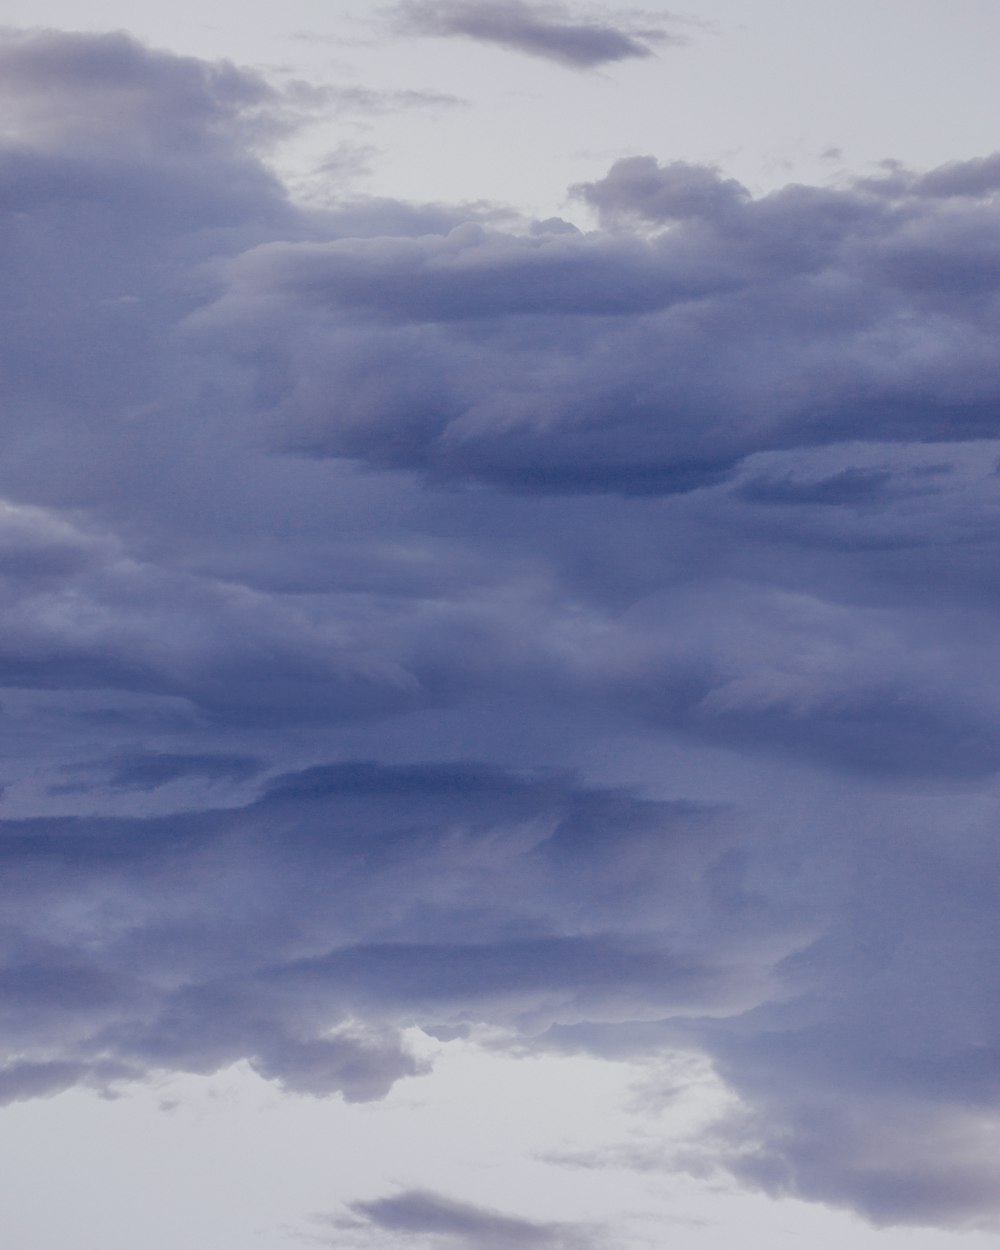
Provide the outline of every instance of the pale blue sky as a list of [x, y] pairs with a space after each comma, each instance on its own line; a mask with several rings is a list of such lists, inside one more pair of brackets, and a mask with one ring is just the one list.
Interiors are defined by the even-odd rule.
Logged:
[[[600, 176], [615, 158], [635, 153], [716, 163], [757, 191], [795, 180], [827, 182], [890, 159], [924, 167], [992, 152], [1000, 98], [994, 51], [1000, 42], [1000, 12], [990, 0], [845, 0], [835, 5], [778, 0], [705, 0], [679, 8], [667, 26], [689, 41], [687, 46], [662, 46], [656, 56], [584, 73], [465, 39], [387, 37], [389, 5], [372, 0], [287, 0], [282, 4], [184, 0], [168, 5], [128, 0], [4, 0], [3, 15], [10, 24], [85, 30], [125, 29], [162, 47], [198, 56], [219, 57], [320, 83], [442, 92], [468, 100], [469, 106], [320, 121], [288, 161], [302, 173], [339, 147], [355, 151], [370, 166], [358, 189], [412, 199], [491, 199], [542, 215], [580, 212], [565, 197], [571, 183]], [[669, 14], [672, 10], [614, 0], [595, 9], [603, 15]]]

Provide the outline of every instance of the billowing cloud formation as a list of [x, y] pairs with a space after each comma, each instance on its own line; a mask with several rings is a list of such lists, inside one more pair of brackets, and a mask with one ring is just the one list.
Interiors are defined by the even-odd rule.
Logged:
[[[893, 166], [839, 189], [792, 187], [758, 198], [713, 169], [632, 157], [576, 193], [601, 222], [593, 232], [434, 204], [347, 200], [321, 211], [300, 209], [259, 157], [308, 102], [241, 70], [150, 52], [126, 38], [37, 34], [8, 37], [0, 55], [12, 129], [1, 150], [5, 396], [0, 489], [0, 639], [4, 735], [2, 1095], [9, 1100], [170, 1069], [204, 1072], [243, 1058], [290, 1090], [371, 1100], [420, 1066], [401, 1039], [404, 1027], [492, 1029], [521, 1046], [654, 1056], [678, 1046], [709, 1055], [747, 1110], [692, 1145], [686, 1166], [723, 1166], [754, 1186], [851, 1206], [877, 1220], [955, 1225], [996, 1219], [997, 1026], [998, 541], [998, 160], [991, 157], [920, 174]], [[360, 1211], [377, 1232], [395, 1219], [475, 1221], [467, 1209], [413, 1195]]]
[[650, 43], [667, 37], [662, 29], [630, 31], [610, 22], [580, 20], [561, 5], [526, 3], [521, 0], [406, 0], [398, 9], [401, 28], [408, 33], [436, 36], [462, 36], [551, 60], [578, 69], [587, 69], [627, 59], [649, 57], [651, 53]]
[[[464, 1025], [487, 1018], [538, 1033], [554, 1021], [575, 1023], [748, 1001], [767, 957], [710, 930], [707, 872], [728, 844], [711, 812], [575, 788], [559, 777], [521, 778], [470, 766], [383, 767], [346, 763], [280, 777], [249, 807], [149, 818], [27, 820], [2, 825], [7, 935], [7, 1048], [20, 1056], [3, 1073], [8, 1098], [34, 1089], [46, 1069], [58, 1085], [87, 1069], [95, 1076], [164, 1066], [206, 1072], [243, 1056], [293, 1089], [375, 1098], [413, 1067], [388, 1030], [414, 1022]], [[627, 924], [616, 911], [623, 892], [631, 899]], [[659, 917], [673, 913], [669, 938]]]
[[952, 194], [931, 180], [892, 175], [841, 191], [791, 187], [754, 202], [739, 185], [704, 168], [629, 159], [615, 166], [606, 180], [579, 189], [610, 225], [633, 220], [655, 231], [513, 236], [475, 226], [413, 239], [267, 245], [243, 254], [230, 268], [227, 294], [193, 320], [192, 330], [221, 346], [251, 342], [266, 365], [256, 384], [274, 398], [268, 413], [276, 444], [312, 453], [357, 457], [377, 466], [416, 468], [438, 479], [479, 480], [513, 491], [671, 493], [723, 481], [750, 454], [848, 442], [915, 442], [994, 437], [998, 396], [993, 360], [1000, 239], [988, 181]]

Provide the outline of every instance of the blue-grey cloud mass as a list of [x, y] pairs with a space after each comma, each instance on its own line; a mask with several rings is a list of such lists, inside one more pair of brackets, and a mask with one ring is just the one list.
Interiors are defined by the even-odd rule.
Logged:
[[[0, 435], [0, 652], [4, 736], [0, 960], [0, 1096], [8, 1101], [173, 1072], [210, 1072], [241, 1059], [292, 1092], [370, 1101], [421, 1067], [403, 1032], [491, 1028], [515, 1047], [645, 1058], [679, 1049], [707, 1055], [746, 1108], [663, 1166], [715, 1167], [756, 1188], [849, 1207], [877, 1222], [973, 1226], [1000, 1219], [994, 1167], [1000, 1081], [998, 882], [1000, 449], [1000, 157], [915, 172], [895, 165], [837, 188], [790, 186], [759, 198], [714, 168], [631, 156], [574, 193], [598, 227], [526, 222], [497, 210], [345, 197], [322, 209], [297, 206], [263, 157], [307, 105], [247, 70], [150, 51], [127, 36], [8, 33], [0, 46], [0, 91], [11, 124], [0, 148], [4, 419]], [[571, 1245], [576, 1234], [419, 1192], [360, 1203], [351, 1217], [380, 1232], [415, 1230], [476, 1245]]]

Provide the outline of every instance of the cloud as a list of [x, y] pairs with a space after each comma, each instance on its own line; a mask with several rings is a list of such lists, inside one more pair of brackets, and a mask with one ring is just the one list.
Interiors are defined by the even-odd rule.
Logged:
[[326, 104], [338, 112], [376, 116], [408, 109], [436, 110], [463, 106], [468, 102], [450, 94], [418, 89], [382, 91], [362, 86], [338, 86], [326, 89], [324, 93]]
[[[5, 630], [0, 652], [1, 681], [8, 687], [113, 688], [189, 699], [210, 716], [223, 718], [363, 716], [375, 711], [384, 696], [390, 705], [419, 704], [423, 699], [418, 680], [397, 662], [354, 644], [328, 624], [293, 611], [295, 622], [274, 617], [278, 602], [225, 584], [211, 582], [124, 559], [120, 551], [110, 548], [102, 560], [42, 578], [43, 560], [32, 580], [20, 579], [0, 608]], [[133, 755], [125, 775], [136, 776], [138, 762]]]
[[136, 155], [144, 151], [182, 161], [222, 148], [231, 137], [250, 144], [270, 141], [295, 123], [281, 94], [259, 75], [226, 62], [211, 63], [149, 50], [124, 33], [94, 34], [85, 41], [73, 33], [5, 30], [1, 49], [2, 91], [13, 133], [43, 149], [64, 148], [70, 139], [80, 153], [95, 156], [104, 144], [96, 139], [114, 137], [115, 144]]
[[650, 44], [669, 38], [662, 28], [633, 31], [605, 21], [578, 21], [570, 10], [558, 5], [525, 4], [519, 0], [410, 0], [398, 8], [400, 28], [407, 33], [429, 36], [462, 36], [557, 62], [576, 69], [590, 69], [628, 59], [652, 56]]
[[661, 224], [699, 218], [714, 219], [745, 206], [750, 198], [746, 189], [734, 179], [724, 179], [714, 167], [677, 161], [662, 167], [652, 156], [637, 156], [618, 160], [608, 174], [599, 182], [578, 185], [571, 189], [573, 194], [598, 212], [602, 224], [613, 225], [623, 220]]
[[784, 1105], [780, 1141], [761, 1115], [723, 1128], [712, 1145], [729, 1158], [731, 1174], [777, 1198], [804, 1195], [858, 1210], [876, 1226], [918, 1224], [967, 1230], [995, 1228], [999, 1214], [990, 1164], [994, 1130], [992, 1117], [974, 1110], [916, 1109], [904, 1099], [880, 1098], [863, 1121], [835, 1101], [813, 1094], [789, 1116]]
[[657, 495], [693, 490], [725, 481], [752, 454], [855, 442], [912, 443], [994, 437], [996, 389], [991, 363], [1000, 236], [988, 202], [908, 190], [893, 201], [885, 187], [831, 190], [791, 187], [757, 199], [705, 168], [669, 166], [625, 164], [580, 192], [616, 220], [637, 218], [653, 230], [532, 236], [466, 225], [443, 237], [264, 245], [232, 262], [224, 296], [189, 320], [190, 339], [217, 353], [252, 343], [265, 368], [254, 384], [273, 397], [264, 417], [275, 447], [308, 455], [350, 457], [378, 467], [415, 469], [434, 481], [481, 482], [520, 493]]
[[[995, 1213], [982, 1178], [992, 1156], [985, 1113], [992, 1081], [992, 946], [981, 942], [994, 917], [995, 885], [988, 828], [964, 838], [961, 864], [937, 838], [932, 822], [871, 838], [867, 823], [837, 827], [838, 842], [815, 845], [808, 833], [734, 827], [721, 813], [582, 788], [555, 776], [517, 777], [481, 767], [339, 764], [281, 777], [248, 807], [155, 818], [6, 821], [0, 827], [4, 872], [4, 1043], [17, 1057], [1, 1073], [8, 1100], [76, 1083], [107, 1084], [161, 1069], [206, 1072], [243, 1058], [293, 1092], [368, 1100], [421, 1069], [397, 1036], [402, 1024], [450, 1025], [488, 1020], [529, 1044], [642, 1054], [663, 1047], [704, 1047], [753, 1110], [702, 1145], [710, 1160], [771, 1191], [850, 1203], [880, 1221], [962, 1222]], [[381, 1226], [423, 1213], [422, 1231], [480, 1233], [450, 1209], [386, 1205], [364, 1211]], [[946, 1159], [914, 1144], [925, 1136], [955, 1143]]]
[[[297, 1094], [371, 1100], [423, 1068], [401, 1039], [409, 1026], [452, 1037], [486, 1026], [512, 1046], [650, 1058], [676, 1047], [708, 1056], [748, 1109], [693, 1146], [687, 1166], [726, 1168], [744, 1184], [852, 1207], [881, 1222], [975, 1223], [995, 1219], [996, 924], [997, 646], [997, 158], [917, 172], [894, 166], [836, 188], [789, 187], [758, 197], [711, 167], [631, 157], [576, 191], [598, 228], [527, 222], [497, 208], [355, 198], [333, 179], [322, 207], [297, 205], [260, 155], [306, 107], [248, 71], [155, 53], [124, 37], [38, 34], [7, 37], [0, 58], [17, 133], [0, 148], [7, 252], [0, 528], [0, 641], [4, 742], [1, 1094], [9, 1100], [177, 1071], [208, 1072], [240, 1059]], [[426, 1196], [398, 1195], [357, 1215], [376, 1238], [407, 1218], [438, 1240], [572, 1235]]]
[[[758, 957], [715, 940], [696, 954], [684, 929], [697, 921], [690, 904], [726, 839], [713, 812], [575, 788], [561, 777], [523, 778], [469, 766], [386, 767], [346, 763], [281, 777], [251, 806], [152, 818], [7, 821], [0, 828], [7, 911], [2, 982], [8, 1007], [3, 1043], [21, 1056], [5, 1073], [11, 1097], [31, 1095], [41, 1063], [55, 1077], [96, 1079], [102, 1071], [133, 1076], [155, 1068], [208, 1072], [241, 1058], [294, 1091], [379, 1098], [396, 1079], [421, 1070], [402, 1046], [396, 1031], [408, 1022], [446, 1023], [488, 1018], [531, 1033], [559, 1020], [660, 1011], [745, 999]], [[648, 930], [649, 920], [673, 897], [677, 946]], [[631, 920], [623, 927], [617, 906], [624, 891], [631, 897]], [[479, 893], [489, 879], [493, 901], [486, 907]]]
[[538, 1222], [510, 1216], [476, 1205], [457, 1201], [428, 1190], [408, 1190], [392, 1196], [351, 1203], [350, 1210], [371, 1227], [390, 1234], [431, 1237], [436, 1244], [458, 1244], [471, 1250], [514, 1250], [519, 1247], [582, 1247], [594, 1244], [593, 1232], [581, 1225]]
[[[69, 770], [108, 773], [105, 783], [111, 790], [132, 790], [148, 792], [185, 778], [202, 778], [209, 781], [244, 780], [258, 774], [264, 767], [262, 761], [251, 756], [235, 754], [220, 754], [188, 755], [158, 751], [135, 751], [124, 753], [85, 767]], [[76, 782], [55, 787], [56, 792], [70, 793], [91, 788], [88, 783]]]

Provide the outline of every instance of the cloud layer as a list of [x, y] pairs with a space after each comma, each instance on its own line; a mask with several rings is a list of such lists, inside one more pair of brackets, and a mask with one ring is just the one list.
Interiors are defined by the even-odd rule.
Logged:
[[[746, 1106], [671, 1165], [724, 1167], [749, 1185], [853, 1207], [876, 1221], [962, 1225], [994, 1220], [998, 1053], [996, 793], [1000, 756], [996, 613], [1000, 164], [995, 156], [923, 173], [892, 166], [834, 190], [795, 186], [758, 198], [713, 168], [630, 157], [574, 193], [596, 230], [437, 205], [342, 199], [323, 211], [296, 206], [261, 157], [309, 104], [242, 69], [154, 53], [122, 36], [8, 35], [0, 59], [13, 132], [2, 147], [5, 417], [0, 478], [0, 656], [7, 735], [0, 1093], [8, 1100], [172, 1070], [206, 1072], [243, 1058], [291, 1091], [372, 1100], [420, 1066], [400, 1039], [405, 1027], [499, 1030], [514, 1045], [642, 1056], [693, 1048], [710, 1057]], [[361, 1222], [492, 1244], [561, 1245], [576, 1235], [419, 1193], [359, 1206]]]

